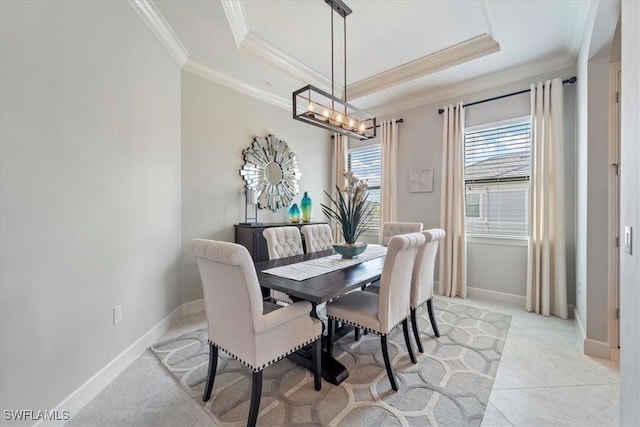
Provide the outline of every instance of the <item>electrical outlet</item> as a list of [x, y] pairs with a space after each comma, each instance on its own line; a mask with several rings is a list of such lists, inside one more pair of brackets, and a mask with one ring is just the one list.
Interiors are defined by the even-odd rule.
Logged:
[[113, 324], [115, 325], [121, 321], [122, 319], [122, 305], [119, 305], [113, 308]]
[[577, 284], [577, 288], [576, 286], [577, 291], [577, 295], [580, 296], [581, 296], [581, 293], [582, 283], [578, 281]]
[[632, 227], [630, 226], [625, 226], [624, 229], [624, 249], [626, 253], [631, 255], [632, 253], [632, 246], [633, 248], [632, 239], [633, 235], [632, 234]]

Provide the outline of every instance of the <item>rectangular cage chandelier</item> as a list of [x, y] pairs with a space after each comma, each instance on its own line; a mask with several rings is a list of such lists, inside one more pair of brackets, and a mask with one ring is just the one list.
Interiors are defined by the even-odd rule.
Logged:
[[[352, 13], [351, 9], [340, 0], [324, 0], [332, 8], [331, 15], [331, 93], [326, 92], [311, 85], [306, 86], [293, 92], [292, 96], [293, 114], [294, 119], [320, 127], [324, 129], [361, 140], [366, 140], [376, 137], [376, 117], [352, 105], [347, 102], [346, 65], [346, 16]], [[336, 97], [334, 93], [335, 86], [334, 81], [333, 31], [333, 17], [334, 11], [343, 17], [344, 27], [344, 74], [345, 78], [343, 94], [343, 99]]]

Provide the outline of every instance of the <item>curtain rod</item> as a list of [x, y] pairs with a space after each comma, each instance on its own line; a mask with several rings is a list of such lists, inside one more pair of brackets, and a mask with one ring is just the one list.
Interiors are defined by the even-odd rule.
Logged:
[[[400, 123], [403, 123], [404, 122], [403, 118], [401, 118], [397, 120], [394, 122], [398, 124]], [[381, 126], [380, 124], [377, 124], [376, 127], [377, 128]]]
[[[463, 107], [468, 107], [479, 104], [496, 100], [516, 95], [527, 93], [531, 91], [530, 87], [529, 89], [522, 90], [490, 98], [469, 103], [463, 105]], [[578, 77], [574, 76], [563, 80], [563, 85], [568, 84], [573, 84], [577, 82], [577, 78]], [[444, 110], [442, 107], [438, 111], [439, 114], [443, 114]]]
[[[402, 118], [395, 120], [395, 123], [400, 124], [398, 123], [403, 123], [404, 121], [404, 119]], [[377, 127], [375, 128], [379, 128], [381, 125], [379, 124], [375, 126]], [[330, 139], [334, 139], [334, 135], [331, 135]]]

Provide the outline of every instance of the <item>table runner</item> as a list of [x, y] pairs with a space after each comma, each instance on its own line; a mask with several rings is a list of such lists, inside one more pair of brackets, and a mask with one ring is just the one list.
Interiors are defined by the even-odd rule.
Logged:
[[310, 260], [298, 263], [267, 269], [262, 272], [298, 281], [302, 281], [307, 279], [325, 274], [351, 266], [359, 264], [369, 260], [386, 255], [387, 247], [378, 245], [369, 245], [365, 251], [356, 258], [352, 259], [343, 259], [340, 254], [336, 254], [329, 256]]

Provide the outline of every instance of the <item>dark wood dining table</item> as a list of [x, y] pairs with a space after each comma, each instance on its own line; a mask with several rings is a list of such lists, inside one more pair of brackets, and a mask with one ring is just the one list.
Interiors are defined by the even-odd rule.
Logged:
[[[334, 254], [334, 250], [328, 250], [256, 263], [255, 266], [259, 282], [262, 287], [283, 292], [290, 296], [293, 301], [305, 300], [312, 303], [311, 316], [319, 318], [317, 310], [319, 305], [352, 291], [360, 288], [364, 285], [379, 280], [384, 263], [384, 256], [368, 260], [358, 264], [349, 266], [301, 281], [278, 276], [263, 272], [267, 269], [306, 261], [317, 258], [326, 257]], [[322, 366], [322, 374], [324, 379], [333, 384], [339, 384], [348, 377], [348, 371], [342, 364], [326, 352], [326, 343], [323, 343]], [[309, 351], [303, 350], [288, 356], [293, 362], [311, 369], [311, 356]], [[354, 328], [344, 325], [335, 335], [335, 339], [344, 335]]]

